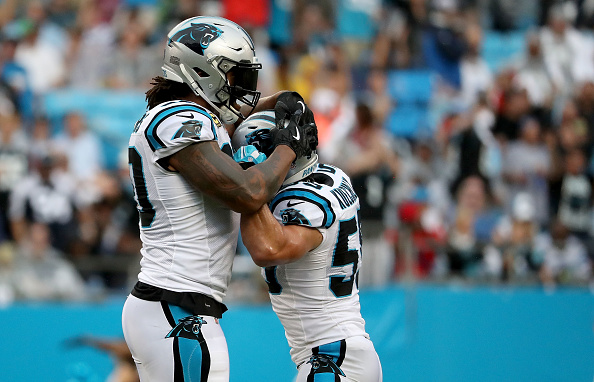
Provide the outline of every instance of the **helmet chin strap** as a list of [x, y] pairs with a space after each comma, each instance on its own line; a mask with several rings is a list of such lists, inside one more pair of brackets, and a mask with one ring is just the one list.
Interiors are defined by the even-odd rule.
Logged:
[[194, 78], [186, 68], [186, 66], [182, 63], [180, 63], [180, 69], [183, 74], [188, 82], [186, 82], [191, 88], [195, 94], [199, 96], [203, 99], [212, 107], [217, 111], [222, 122], [226, 124], [233, 124], [240, 118], [228, 108], [231, 106], [223, 105], [221, 108], [216, 105], [207, 97]]

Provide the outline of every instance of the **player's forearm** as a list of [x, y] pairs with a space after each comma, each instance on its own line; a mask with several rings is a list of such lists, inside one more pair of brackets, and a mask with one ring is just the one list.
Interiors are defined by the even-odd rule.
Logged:
[[274, 109], [275, 106], [278, 98], [280, 94], [281, 94], [287, 91], [282, 90], [270, 96], [265, 97], [261, 98], [256, 106], [253, 111], [254, 113], [257, 112], [266, 110], [270, 110]]
[[286, 145], [279, 145], [274, 151], [267, 160], [246, 170], [247, 176], [263, 179], [263, 185], [266, 189], [265, 203], [269, 202], [274, 196], [281, 186], [289, 170], [292, 163], [296, 157], [294, 151]]
[[228, 195], [235, 195], [227, 199], [227, 203], [234, 211], [242, 213], [254, 213], [272, 199], [281, 186], [292, 163], [295, 158], [295, 153], [287, 146], [279, 146], [267, 160], [242, 172], [237, 179], [234, 179], [235, 183], [229, 186], [229, 190], [234, 191]]
[[268, 160], [246, 171], [225, 154], [213, 142], [205, 142], [189, 146], [175, 154], [170, 158], [170, 163], [190, 184], [204, 193], [218, 200], [234, 211], [242, 213], [253, 213], [272, 198], [279, 188], [286, 175], [295, 156], [294, 152], [286, 146], [279, 146]]
[[242, 214], [241, 221], [241, 229], [242, 239], [255, 264], [262, 267], [284, 264], [293, 259], [286, 251], [288, 242], [283, 227], [274, 217], [265, 204], [258, 212], [251, 214]]
[[[269, 96], [260, 98], [257, 104], [251, 112], [251, 114], [262, 111], [267, 110], [272, 110], [275, 106], [279, 95], [287, 91], [281, 91]], [[247, 117], [247, 114], [250, 113], [250, 108], [245, 105], [241, 107], [241, 113]], [[237, 127], [242, 121], [240, 120], [235, 123], [234, 127]]]

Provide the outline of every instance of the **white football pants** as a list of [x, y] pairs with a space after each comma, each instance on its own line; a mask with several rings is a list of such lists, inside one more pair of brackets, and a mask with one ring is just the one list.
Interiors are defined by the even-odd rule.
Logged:
[[382, 373], [381, 364], [372, 342], [368, 339], [362, 336], [357, 336], [315, 347], [312, 351], [312, 358], [298, 367], [298, 373], [295, 382], [382, 382]]
[[148, 301], [129, 295], [123, 308], [122, 321], [124, 336], [136, 364], [142, 382], [181, 382], [188, 381], [211, 382], [229, 382], [229, 358], [226, 340], [217, 318], [194, 315], [177, 306], [157, 301]]

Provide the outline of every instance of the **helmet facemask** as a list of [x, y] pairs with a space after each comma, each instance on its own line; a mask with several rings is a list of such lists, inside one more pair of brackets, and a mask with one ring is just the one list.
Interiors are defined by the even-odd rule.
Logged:
[[[260, 92], [256, 90], [258, 77], [258, 70], [262, 68], [261, 63], [249, 63], [237, 62], [227, 59], [222, 59], [217, 68], [226, 75], [226, 84], [216, 93], [216, 97], [219, 101], [217, 106], [224, 110], [226, 109], [232, 113], [239, 119], [243, 120], [250, 115], [257, 104], [260, 97]], [[245, 105], [250, 108], [246, 115], [242, 114], [241, 111], [236, 109], [234, 105], [240, 106]]]

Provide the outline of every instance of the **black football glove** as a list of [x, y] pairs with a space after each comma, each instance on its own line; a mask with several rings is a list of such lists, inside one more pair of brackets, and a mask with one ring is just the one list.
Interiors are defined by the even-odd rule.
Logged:
[[[296, 115], [302, 116], [309, 110], [306, 105], [304, 99], [296, 92], [284, 92], [278, 96], [274, 110], [275, 114], [276, 125], [278, 129], [284, 128], [286, 121], [292, 119]], [[300, 124], [300, 117], [295, 123]]]
[[300, 125], [296, 122], [301, 118], [301, 113], [296, 113], [291, 118], [287, 126], [279, 129], [278, 127], [271, 130], [273, 137], [273, 149], [280, 145], [287, 145], [295, 152], [297, 159], [310, 155], [317, 145], [318, 140], [317, 135], [317, 126], [313, 123], [311, 123]]

